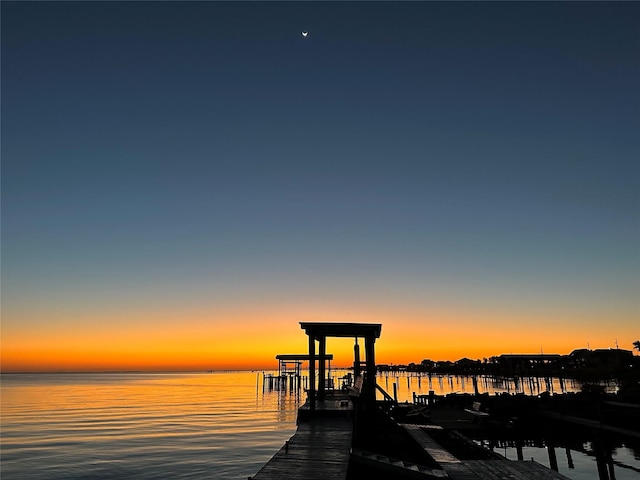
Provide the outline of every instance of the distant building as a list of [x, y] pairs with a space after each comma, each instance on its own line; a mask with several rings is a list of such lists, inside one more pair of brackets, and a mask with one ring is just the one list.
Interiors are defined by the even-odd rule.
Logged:
[[582, 367], [586, 366], [586, 364], [591, 355], [591, 350], [584, 348], [582, 349], [577, 349], [572, 351], [567, 357], [569, 365], [577, 367]]
[[598, 349], [592, 351], [590, 361], [592, 366], [609, 371], [615, 371], [627, 369], [633, 364], [633, 354], [630, 350], [616, 349]]
[[579, 370], [592, 373], [613, 373], [623, 371], [631, 368], [635, 361], [632, 351], [621, 349], [598, 349], [594, 350], [584, 349], [579, 349], [572, 351], [567, 357], [566, 362], [566, 369]]
[[500, 370], [506, 374], [526, 374], [534, 370], [540, 374], [558, 367], [563, 357], [559, 354], [504, 354], [497, 357], [497, 363]]
[[472, 373], [476, 372], [480, 369], [481, 365], [481, 360], [474, 360], [467, 358], [463, 358], [455, 362], [456, 369], [461, 372], [466, 373]]

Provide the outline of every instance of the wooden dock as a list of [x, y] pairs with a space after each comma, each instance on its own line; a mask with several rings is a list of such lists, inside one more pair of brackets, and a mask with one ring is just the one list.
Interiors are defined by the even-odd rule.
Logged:
[[569, 478], [534, 461], [514, 461], [496, 458], [487, 460], [460, 460], [442, 447], [430, 437], [422, 426], [404, 424], [403, 427], [442, 468], [451, 480], [483, 480], [487, 479], [504, 480], [510, 479], [527, 480], [567, 480]]
[[316, 400], [313, 412], [310, 408], [309, 402], [307, 402], [298, 409], [298, 421], [306, 421], [310, 419], [315, 419], [325, 417], [338, 417], [340, 416], [351, 419], [353, 411], [353, 405], [346, 393], [338, 391], [327, 392], [323, 400]]
[[[323, 405], [327, 415], [323, 415], [323, 409], [316, 410], [316, 417], [311, 417], [306, 421], [300, 421], [296, 432], [290, 439], [251, 479], [258, 480], [304, 479], [305, 480], [346, 479], [352, 450], [352, 434], [353, 422], [350, 416], [345, 414], [345, 407], [332, 400]], [[430, 429], [443, 429], [439, 426], [403, 424], [401, 425], [425, 451], [443, 469], [438, 472], [432, 469], [421, 475], [416, 471], [413, 476], [421, 478], [447, 478], [454, 480], [569, 480], [565, 476], [533, 461], [515, 461], [505, 459], [494, 453], [491, 459], [459, 459], [435, 441], [429, 434]]]
[[[447, 437], [438, 437], [434, 430], [457, 432], [457, 427], [472, 426], [479, 429], [479, 422], [472, 422], [471, 418], [488, 417], [477, 404], [461, 418], [458, 411], [437, 409], [442, 414], [442, 423], [435, 421], [436, 412], [426, 411], [436, 401], [432, 394], [410, 410], [400, 409], [397, 401], [376, 384], [375, 343], [381, 332], [381, 324], [301, 322], [309, 341], [309, 355], [283, 355], [279, 360], [297, 362], [294, 374], [298, 375], [301, 360], [309, 361], [309, 384], [307, 403], [298, 409], [298, 430], [273, 457], [250, 480], [338, 480], [366, 478], [400, 478], [470, 480], [567, 480], [568, 478], [535, 462], [511, 461], [487, 452], [468, 454], [465, 448], [471, 448], [470, 442], [463, 436], [464, 449], [450, 443]], [[355, 337], [354, 352], [353, 383], [345, 385], [343, 390], [334, 390], [326, 376], [326, 337]], [[414, 422], [430, 420], [431, 426], [398, 423], [398, 413]], [[363, 373], [358, 338], [364, 339], [366, 361]], [[376, 402], [377, 389], [384, 395], [384, 402]], [[438, 444], [428, 433], [435, 436], [451, 451]], [[316, 389], [316, 362], [318, 369], [318, 384]], [[289, 371], [281, 365], [279, 374]], [[316, 356], [316, 341], [319, 347]]]
[[297, 431], [285, 445], [274, 456], [267, 464], [252, 477], [255, 480], [262, 480], [303, 479], [307, 480], [346, 479], [352, 440], [352, 419], [346, 415], [332, 418], [312, 418], [307, 421], [299, 423]]

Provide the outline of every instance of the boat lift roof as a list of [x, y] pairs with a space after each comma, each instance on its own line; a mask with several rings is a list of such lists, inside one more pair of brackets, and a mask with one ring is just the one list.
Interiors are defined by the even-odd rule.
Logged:
[[[308, 361], [310, 357], [308, 354], [278, 354], [275, 358], [282, 361]], [[325, 359], [332, 360], [333, 358], [333, 354], [324, 354]], [[318, 356], [315, 357], [318, 358]]]

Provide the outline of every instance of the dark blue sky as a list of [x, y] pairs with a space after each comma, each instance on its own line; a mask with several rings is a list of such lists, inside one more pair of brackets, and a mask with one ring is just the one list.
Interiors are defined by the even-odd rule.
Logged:
[[[640, 4], [633, 2], [124, 2], [2, 2], [2, 219], [3, 329], [14, 322], [46, 324], [45, 312], [85, 316], [115, 304], [127, 306], [170, 304], [216, 309], [216, 304], [253, 301], [267, 309], [291, 301], [361, 311], [375, 305], [391, 312], [399, 306], [417, 312], [450, 311], [460, 318], [475, 311], [506, 318], [514, 312], [531, 312], [530, 322], [591, 322], [598, 338], [609, 321], [612, 338], [638, 336], [640, 269], [639, 129], [640, 125]], [[81, 301], [80, 313], [64, 310]]]

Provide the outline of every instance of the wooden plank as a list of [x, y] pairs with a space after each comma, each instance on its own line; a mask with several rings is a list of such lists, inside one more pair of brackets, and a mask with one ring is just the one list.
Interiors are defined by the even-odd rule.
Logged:
[[446, 450], [428, 435], [420, 425], [402, 424], [402, 426], [416, 441], [442, 468], [452, 480], [484, 480], [483, 478], [474, 473], [471, 469], [460, 460]]
[[351, 457], [354, 462], [374, 467], [381, 477], [385, 472], [391, 475], [395, 476], [399, 475], [403, 478], [428, 479], [432, 479], [450, 478], [443, 469], [436, 469], [429, 467], [371, 452], [359, 449], [351, 448]]
[[349, 462], [352, 433], [352, 420], [348, 418], [331, 418], [313, 419], [307, 422], [300, 423], [296, 433], [252, 479], [257, 480], [275, 480], [303, 478], [309, 480], [342, 479], [346, 477]]
[[551, 470], [540, 464], [530, 461], [513, 461], [498, 458], [489, 460], [460, 460], [443, 448], [428, 435], [423, 427], [419, 425], [402, 424], [403, 428], [414, 438], [433, 459], [437, 461], [452, 480], [569, 480], [566, 476]]
[[551, 470], [540, 464], [532, 461], [510, 461], [506, 460], [470, 460], [462, 462], [483, 479], [492, 480], [569, 480], [566, 476]]
[[402, 426], [418, 443], [436, 462], [440, 464], [461, 463], [461, 461], [451, 454], [432, 439], [419, 425], [409, 424], [402, 424]]

